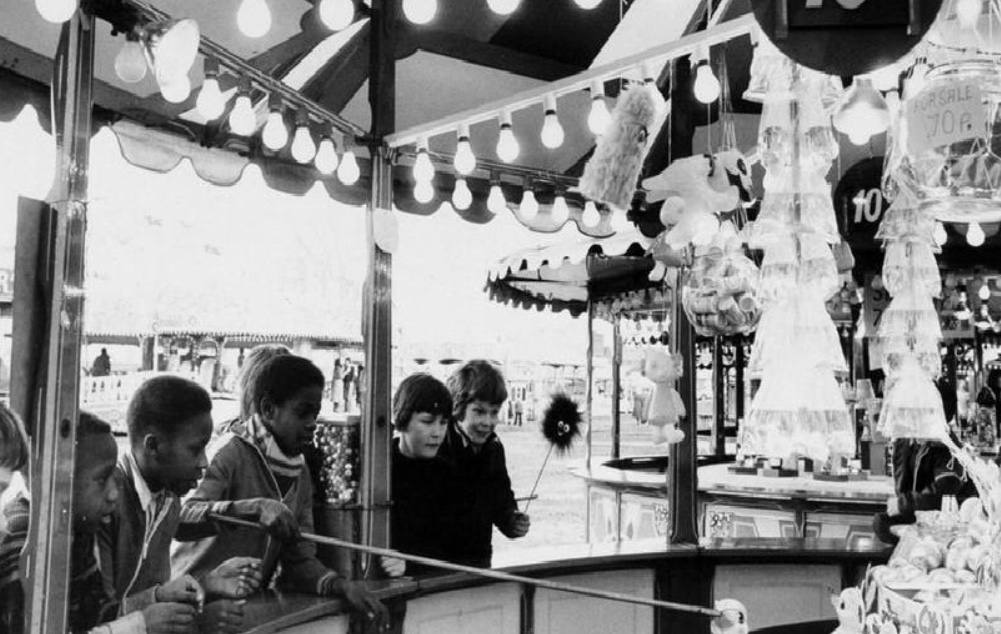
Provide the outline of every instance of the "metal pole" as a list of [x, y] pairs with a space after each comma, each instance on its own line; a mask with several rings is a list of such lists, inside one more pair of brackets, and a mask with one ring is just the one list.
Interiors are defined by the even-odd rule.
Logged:
[[684, 373], [679, 381], [678, 390], [689, 414], [679, 424], [685, 434], [684, 440], [671, 446], [672, 479], [669, 483], [671, 528], [670, 544], [692, 544], [698, 541], [697, 515], [697, 419], [695, 332], [681, 306], [681, 288], [676, 288], [673, 310], [678, 354], [682, 355], [684, 362]]
[[591, 468], [593, 450], [592, 446], [593, 410], [593, 366], [594, 344], [594, 331], [593, 327], [595, 314], [595, 305], [589, 298], [588, 303], [588, 320], [587, 324], [588, 342], [586, 365], [586, 383], [585, 406], [587, 425], [585, 434], [586, 444], [586, 467]]
[[71, 20], [63, 25], [55, 58], [52, 89], [53, 121], [57, 147], [57, 168], [55, 184], [48, 201], [55, 212], [56, 226], [49, 279], [51, 291], [47, 340], [47, 366], [42, 398], [42, 420], [38, 421], [33, 465], [30, 548], [26, 567], [28, 632], [62, 634], [68, 630], [67, 609], [69, 594], [74, 446], [79, 394], [80, 354], [84, 300], [83, 296], [87, 185], [91, 123], [94, 47], [94, 17], [78, 10]]
[[611, 452], [611, 459], [618, 459], [620, 455], [621, 419], [620, 411], [622, 346], [621, 335], [621, 316], [617, 314], [612, 317], [613, 329], [612, 385]]
[[726, 397], [727, 393], [727, 370], [724, 366], [723, 359], [723, 337], [715, 336], [712, 342], [714, 352], [713, 357], [714, 401], [714, 417], [712, 433], [713, 454], [717, 456], [725, 454]]

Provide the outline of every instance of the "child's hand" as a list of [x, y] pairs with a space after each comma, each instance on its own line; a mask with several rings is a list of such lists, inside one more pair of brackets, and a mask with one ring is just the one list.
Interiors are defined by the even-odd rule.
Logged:
[[147, 634], [185, 634], [194, 630], [195, 620], [195, 608], [188, 604], [164, 602], [158, 602], [150, 605], [142, 611]]
[[525, 536], [529, 531], [531, 524], [530, 517], [526, 514], [519, 511], [515, 511], [512, 530], [513, 538], [519, 538]]
[[205, 591], [210, 597], [236, 599], [242, 598], [254, 593], [260, 586], [262, 578], [261, 571], [261, 560], [257, 558], [245, 557], [234, 557], [221, 564], [204, 578]]
[[390, 557], [380, 557], [380, 564], [384, 573], [391, 578], [395, 578], [403, 576], [405, 573], [406, 562], [402, 559]]
[[199, 607], [204, 601], [204, 592], [201, 586], [194, 578], [189, 575], [185, 575], [172, 580], [161, 586], [155, 591], [154, 596], [156, 602], [175, 603], [184, 603]]
[[280, 501], [268, 498], [253, 498], [234, 502], [233, 506], [238, 516], [252, 517], [258, 522], [272, 535], [282, 541], [298, 536], [299, 530], [296, 518], [289, 508]]

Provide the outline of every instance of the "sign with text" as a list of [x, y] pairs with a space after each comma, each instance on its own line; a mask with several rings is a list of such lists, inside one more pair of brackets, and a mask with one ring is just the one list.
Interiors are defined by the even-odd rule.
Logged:
[[987, 119], [980, 86], [976, 80], [961, 80], [947, 83], [925, 91], [907, 102], [907, 144], [909, 152], [917, 154], [929, 149], [976, 138], [985, 134]]

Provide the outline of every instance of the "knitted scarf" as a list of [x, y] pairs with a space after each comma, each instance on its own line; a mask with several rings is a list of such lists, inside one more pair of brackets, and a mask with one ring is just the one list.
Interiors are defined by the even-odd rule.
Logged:
[[298, 478], [305, 465], [305, 461], [302, 455], [291, 457], [283, 452], [272, 434], [260, 419], [259, 415], [253, 415], [246, 423], [246, 428], [249, 438], [261, 452], [265, 459], [270, 470], [277, 476], [293, 479]]

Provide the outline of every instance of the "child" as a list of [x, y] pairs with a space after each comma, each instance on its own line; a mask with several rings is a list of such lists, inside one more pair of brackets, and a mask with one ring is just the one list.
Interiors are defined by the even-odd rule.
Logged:
[[448, 387], [452, 395], [455, 422], [449, 425], [442, 456], [454, 466], [458, 500], [454, 530], [461, 539], [455, 539], [453, 557], [458, 563], [489, 568], [492, 554], [492, 526], [496, 526], [508, 538], [518, 538], [526, 535], [530, 527], [530, 517], [518, 511], [507, 470], [503, 446], [495, 433], [500, 409], [507, 397], [507, 391], [502, 374], [486, 360], [472, 360], [460, 367], [448, 380]]
[[[15, 473], [22, 470], [27, 466], [29, 458], [29, 444], [23, 423], [17, 415], [0, 402], [0, 497], [2, 497], [10, 485]], [[0, 538], [7, 531], [1, 519], [0, 519]]]
[[325, 382], [321, 371], [307, 359], [292, 355], [281, 355], [266, 361], [250, 388], [251, 416], [246, 420], [235, 423], [213, 442], [210, 463], [203, 479], [184, 506], [182, 523], [198, 525], [207, 521], [211, 512], [260, 522], [268, 531], [219, 525], [219, 534], [191, 544], [175, 545], [173, 564], [175, 573], [189, 573], [198, 577], [229, 557], [264, 553], [264, 580], [270, 579], [281, 562], [278, 584], [325, 596], [342, 596], [355, 608], [365, 611], [370, 618], [385, 619], [385, 608], [362, 585], [340, 578], [317, 559], [315, 544], [297, 537], [299, 529], [312, 533], [313, 490], [302, 453], [305, 446], [311, 444], [322, 399]]
[[[391, 543], [393, 548], [402, 552], [440, 559], [449, 559], [451, 541], [449, 533], [453, 521], [451, 487], [452, 471], [444, 460], [438, 457], [438, 450], [444, 441], [452, 407], [452, 398], [446, 386], [429, 374], [419, 373], [407, 377], [398, 387], [393, 404], [393, 423], [398, 436], [392, 440], [392, 478]], [[382, 559], [382, 566], [387, 575], [417, 574], [435, 570], [415, 563], [394, 559]]]
[[[14, 625], [21, 620], [21, 598], [23, 592], [18, 581], [18, 567], [21, 550], [27, 534], [29, 516], [26, 510], [27, 502], [22, 498], [16, 498], [8, 505], [11, 511], [0, 513], [0, 607], [0, 632], [14, 631]], [[19, 417], [0, 402], [0, 499], [8, 488], [15, 473], [27, 467], [29, 456], [29, 445], [24, 427]]]
[[238, 382], [240, 397], [240, 413], [239, 420], [246, 420], [251, 416], [253, 407], [251, 395], [251, 387], [265, 362], [276, 356], [287, 355], [291, 354], [291, 350], [283, 344], [261, 344], [253, 348], [241, 367]]

